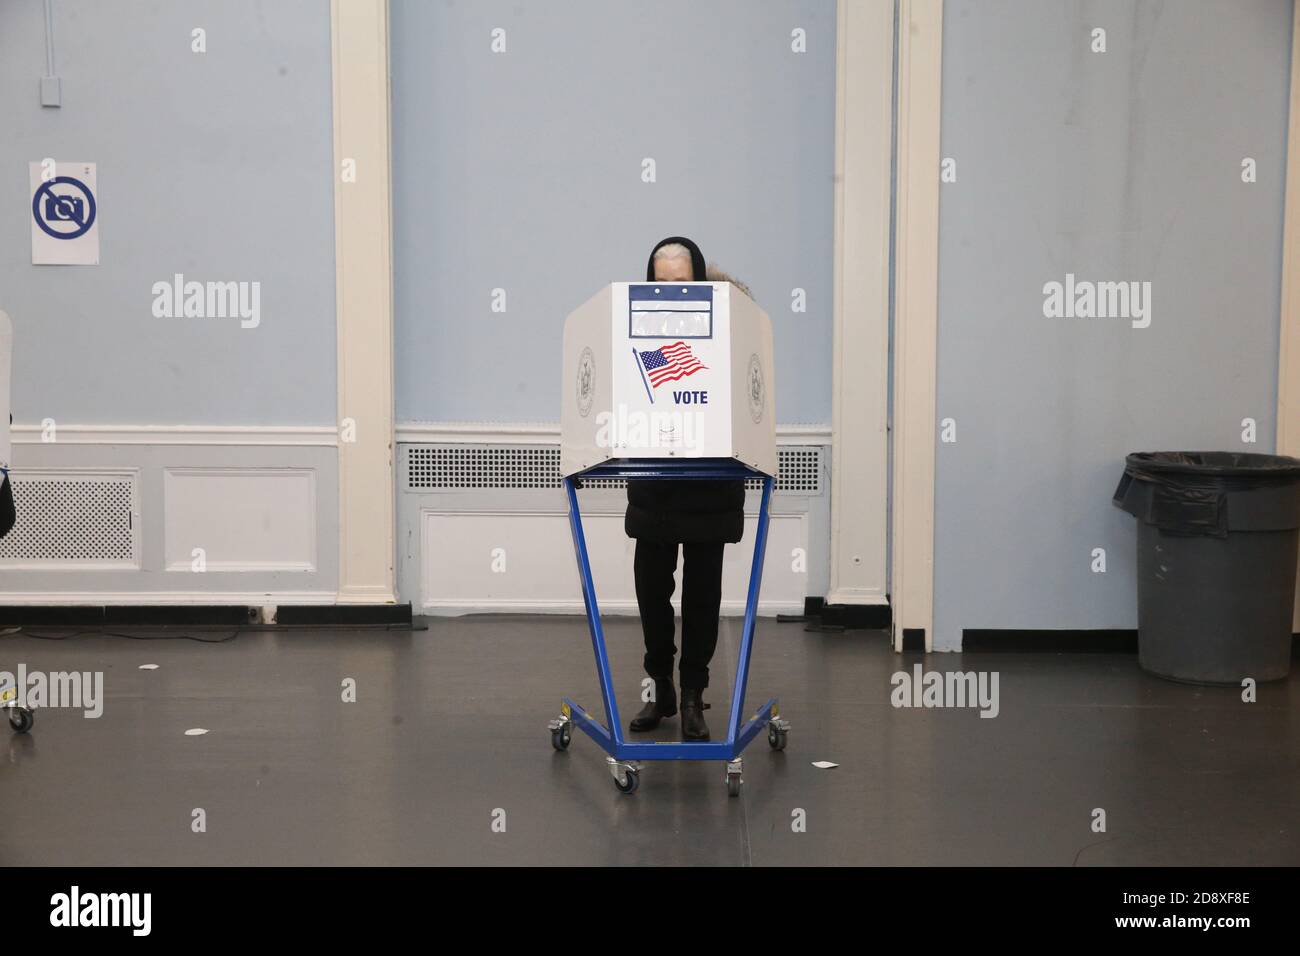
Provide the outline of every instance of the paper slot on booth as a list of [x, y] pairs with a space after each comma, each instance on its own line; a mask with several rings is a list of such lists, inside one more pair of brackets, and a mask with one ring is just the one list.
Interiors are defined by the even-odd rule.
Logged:
[[772, 337], [769, 317], [747, 296], [728, 282], [645, 283], [617, 282], [604, 288], [566, 318], [564, 330], [561, 468], [566, 477], [614, 460], [734, 459], [762, 474], [775, 475], [776, 463]]

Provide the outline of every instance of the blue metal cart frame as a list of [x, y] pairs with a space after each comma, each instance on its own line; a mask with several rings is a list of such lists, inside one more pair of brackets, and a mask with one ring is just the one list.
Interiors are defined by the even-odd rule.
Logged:
[[[608, 727], [574, 701], [563, 697], [561, 716], [550, 722], [553, 747], [564, 751], [570, 743], [573, 724], [593, 739], [608, 755], [606, 759], [619, 791], [632, 794], [638, 786], [641, 760], [727, 760], [726, 782], [730, 795], [737, 796], [743, 783], [741, 754], [748, 743], [766, 727], [770, 747], [781, 751], [785, 746], [789, 723], [778, 716], [778, 698], [770, 698], [748, 721], [741, 725], [767, 537], [773, 478], [731, 459], [618, 459], [564, 478], [571, 530]], [[746, 479], [756, 477], [763, 482], [740, 651], [738, 657], [726, 739], [721, 741], [694, 741], [631, 743], [624, 740], [576, 492], [578, 481], [585, 478], [724, 479]]]

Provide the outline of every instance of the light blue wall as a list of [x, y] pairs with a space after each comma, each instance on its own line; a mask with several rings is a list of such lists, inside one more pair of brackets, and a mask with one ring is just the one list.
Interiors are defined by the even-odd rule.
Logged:
[[[780, 423], [830, 422], [832, 230], [836, 4], [830, 0], [794, 0], [782, 3], [574, 0], [541, 4], [394, 0], [391, 15], [396, 335], [396, 406], [398, 421], [558, 421], [559, 338], [565, 316], [609, 281], [643, 278], [649, 251], [661, 237], [680, 233], [696, 240], [707, 258], [747, 283], [774, 323]], [[791, 289], [807, 290], [807, 313], [791, 313]], [[657, 183], [641, 182], [642, 158], [657, 160]], [[791, 30], [807, 31], [807, 53], [791, 53]], [[507, 53], [491, 53], [491, 30], [505, 29]], [[506, 289], [508, 312], [490, 310], [494, 288]]]
[[[328, 0], [168, 2], [58, 0], [54, 4], [56, 69], [63, 82], [64, 106], [41, 108], [37, 85], [46, 68], [43, 5], [37, 0], [0, 2], [0, 223], [0, 302], [15, 324], [14, 410], [16, 422], [151, 424], [332, 424], [335, 419], [335, 324], [330, 26]], [[32, 266], [28, 162], [47, 158], [98, 163], [100, 266]], [[197, 281], [260, 281], [261, 325], [244, 330], [234, 318], [154, 318], [151, 287], [178, 272]], [[191, 53], [191, 30], [207, 30], [207, 53]]]
[[[1216, 449], [1270, 452], [1274, 449], [1283, 202], [1292, 4], [1283, 0], [1144, 2], [950, 2], [944, 10], [942, 154], [957, 160], [958, 181], [941, 186], [937, 416], [956, 420], [957, 442], [936, 444], [935, 644], [951, 650], [965, 628], [1135, 628], [1135, 520], [1109, 503], [1128, 451]], [[1145, 280], [1153, 283], [1151, 327], [1139, 330], [1123, 319], [1045, 319], [1043, 285], [1071, 273], [1088, 280]], [[1088, 52], [1093, 27], [1107, 29], [1108, 52]], [[1242, 444], [1242, 419], [1258, 421], [1258, 444]], [[1258, 183], [1241, 182], [1242, 158], [1258, 161]], [[1091, 572], [1092, 549], [1106, 548], [1108, 572]]]

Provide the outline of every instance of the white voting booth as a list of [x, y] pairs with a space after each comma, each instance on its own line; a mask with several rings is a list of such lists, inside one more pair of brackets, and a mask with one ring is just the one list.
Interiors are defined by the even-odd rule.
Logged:
[[[743, 747], [765, 729], [772, 749], [785, 749], [789, 723], [779, 717], [775, 697], [742, 723], [742, 716], [776, 465], [772, 332], [768, 316], [745, 294], [728, 282], [616, 282], [604, 288], [566, 318], [563, 339], [561, 468], [580, 579], [601, 687], [607, 726], [566, 696], [559, 717], [549, 723], [554, 748], [567, 750], [575, 726], [601, 745], [618, 789], [626, 794], [637, 790], [641, 760], [725, 760], [727, 789], [733, 797], [741, 792]], [[581, 480], [589, 478], [674, 479], [760, 479], [762, 489], [744, 622], [725, 741], [627, 743], [623, 737], [577, 498]]]
[[[11, 465], [10, 409], [12, 346], [12, 326], [9, 316], [0, 309], [0, 494], [4, 494], [3, 483], [9, 476]], [[21, 705], [17, 686], [0, 682], [0, 709], [6, 711], [11, 728], [18, 733], [27, 733], [35, 723], [32, 709]]]
[[728, 282], [643, 283], [617, 282], [605, 287], [567, 318], [564, 329], [561, 470], [567, 477], [613, 459], [733, 459], [762, 474], [775, 475], [776, 464], [772, 334], [769, 318], [750, 298]]

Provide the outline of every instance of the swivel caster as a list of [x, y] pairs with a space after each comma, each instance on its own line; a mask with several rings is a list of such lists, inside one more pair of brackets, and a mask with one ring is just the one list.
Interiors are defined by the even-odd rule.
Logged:
[[634, 762], [621, 762], [612, 757], [606, 757], [607, 763], [614, 778], [616, 788], [621, 792], [627, 794], [635, 793], [639, 785], [640, 766]]
[[768, 724], [768, 744], [774, 750], [785, 750], [787, 743], [787, 737], [790, 726], [789, 721], [778, 718], [772, 718]]
[[728, 762], [726, 770], [726, 783], [729, 796], [735, 797], [740, 795], [743, 782], [742, 771], [742, 762], [740, 758], [737, 758]]
[[557, 751], [564, 751], [568, 749], [572, 739], [571, 720], [566, 716], [561, 716], [550, 721], [548, 725], [551, 732], [551, 744]]
[[34, 723], [34, 714], [32, 710], [24, 707], [13, 706], [8, 708], [8, 719], [11, 727], [16, 733], [24, 734], [30, 731]]

